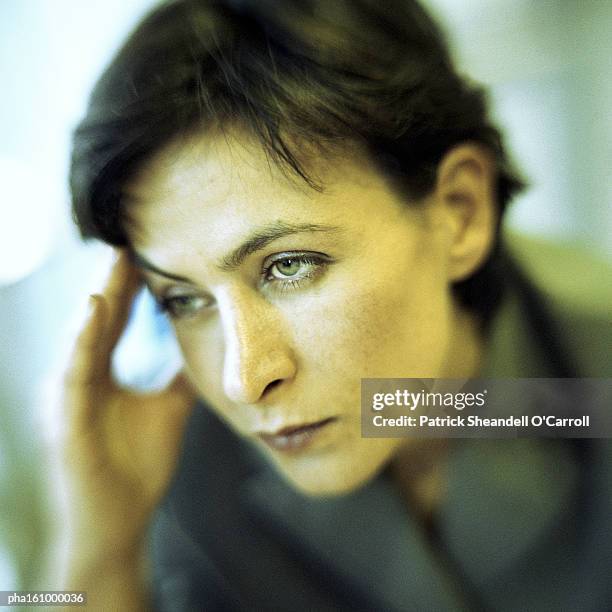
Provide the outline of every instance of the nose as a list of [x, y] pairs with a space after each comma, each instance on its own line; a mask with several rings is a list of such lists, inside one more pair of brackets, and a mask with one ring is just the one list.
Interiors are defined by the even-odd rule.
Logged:
[[255, 293], [249, 296], [236, 296], [220, 309], [225, 341], [225, 350], [223, 374], [223, 383], [226, 396], [235, 403], [254, 404], [262, 400], [270, 390], [288, 382], [296, 375], [296, 365], [281, 315], [275, 307]]

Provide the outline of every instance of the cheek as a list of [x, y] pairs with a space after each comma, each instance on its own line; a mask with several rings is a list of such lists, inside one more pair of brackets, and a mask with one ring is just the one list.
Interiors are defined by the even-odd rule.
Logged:
[[310, 325], [305, 325], [297, 344], [305, 364], [326, 378], [333, 375], [339, 380], [370, 377], [436, 377], [447, 348], [449, 303], [443, 283], [431, 281], [424, 275], [411, 284], [404, 279], [374, 285], [354, 284], [345, 290], [332, 293], [329, 299], [321, 299], [310, 311]]

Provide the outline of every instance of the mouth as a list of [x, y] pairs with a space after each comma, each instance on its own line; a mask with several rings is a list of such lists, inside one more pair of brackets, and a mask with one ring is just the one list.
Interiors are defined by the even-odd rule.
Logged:
[[258, 436], [264, 443], [274, 450], [287, 452], [300, 450], [304, 449], [311, 444], [326, 427], [336, 421], [337, 417], [330, 417], [319, 421], [301, 425], [282, 428], [273, 433], [259, 433]]

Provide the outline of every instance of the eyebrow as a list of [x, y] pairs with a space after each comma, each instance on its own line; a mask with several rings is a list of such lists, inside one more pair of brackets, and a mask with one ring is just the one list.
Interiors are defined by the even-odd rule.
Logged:
[[133, 264], [138, 267], [175, 281], [188, 283], [190, 284], [194, 284], [189, 278], [183, 276], [170, 273], [159, 268], [150, 262], [137, 252], [132, 250], [131, 257]]
[[[337, 233], [341, 229], [337, 226], [322, 224], [296, 224], [279, 221], [263, 227], [254, 232], [237, 247], [218, 261], [216, 266], [225, 271], [232, 271], [239, 267], [248, 256], [264, 248], [272, 242], [286, 236], [298, 234], [319, 232], [326, 233]], [[147, 260], [141, 255], [133, 250], [132, 258], [135, 265], [161, 276], [177, 281], [195, 284], [187, 277], [170, 273], [159, 268]]]
[[286, 236], [302, 233], [324, 232], [329, 233], [339, 232], [340, 228], [336, 226], [316, 224], [295, 224], [279, 221], [261, 228], [252, 234], [239, 246], [219, 261], [218, 267], [224, 271], [231, 271], [239, 267], [248, 256], [266, 247], [269, 243]]

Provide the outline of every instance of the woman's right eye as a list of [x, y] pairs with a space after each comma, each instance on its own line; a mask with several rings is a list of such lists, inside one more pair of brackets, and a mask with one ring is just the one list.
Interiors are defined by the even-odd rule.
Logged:
[[196, 314], [209, 307], [212, 301], [200, 295], [193, 295], [186, 294], [180, 295], [162, 297], [158, 301], [159, 306], [162, 311], [167, 313], [170, 318], [175, 319], [187, 318]]

